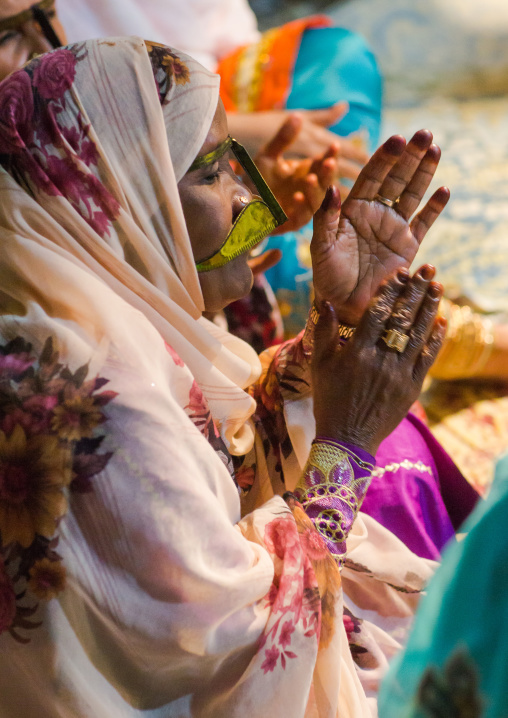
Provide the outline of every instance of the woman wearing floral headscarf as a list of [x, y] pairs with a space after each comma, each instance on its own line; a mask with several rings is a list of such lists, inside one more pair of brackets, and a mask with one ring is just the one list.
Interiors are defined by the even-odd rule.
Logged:
[[[407, 146], [401, 137], [392, 138], [372, 157], [340, 216], [337, 191], [330, 190], [315, 219], [316, 292], [321, 305], [302, 338], [281, 348], [260, 382], [261, 364], [251, 348], [201, 317], [248, 291], [251, 282], [246, 239], [258, 240], [282, 216], [258, 178], [263, 200], [252, 196], [231, 170], [228, 147], [249, 162], [228, 136], [216, 78], [191, 59], [169, 49], [133, 38], [87, 42], [41, 56], [0, 85], [0, 556], [0, 686], [2, 716], [123, 718], [127, 716], [369, 716], [386, 661], [399, 647], [433, 563], [417, 557], [373, 519], [358, 514], [378, 444], [404, 416], [440, 346], [444, 324], [434, 321], [441, 292], [428, 265], [411, 278], [404, 268], [447, 200], [447, 191], [439, 190], [409, 224], [438, 162], [430, 133], [418, 133]], [[339, 352], [337, 314], [358, 320], [380, 280], [399, 266], [399, 272], [383, 284], [350, 341]], [[241, 508], [236, 483], [249, 491]], [[309, 403], [311, 354], [314, 413]], [[395, 210], [385, 205], [396, 193], [400, 198]]]

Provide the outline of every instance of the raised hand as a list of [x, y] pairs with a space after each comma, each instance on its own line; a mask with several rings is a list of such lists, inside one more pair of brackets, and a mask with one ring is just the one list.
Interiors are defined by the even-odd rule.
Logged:
[[[348, 112], [348, 102], [340, 102], [328, 108], [315, 110], [297, 110], [298, 114], [301, 118], [301, 129], [291, 148], [291, 154], [299, 158], [317, 157], [323, 154], [333, 142], [339, 138], [327, 128], [336, 123]], [[228, 124], [231, 134], [244, 144], [247, 149], [252, 155], [256, 155], [271, 139], [282, 125], [296, 111], [280, 110], [272, 110], [248, 113], [228, 113]], [[355, 141], [340, 138], [341, 156], [347, 161], [363, 166], [368, 158], [363, 148]]]
[[321, 204], [328, 186], [335, 182], [338, 170], [337, 161], [339, 150], [338, 142], [332, 143], [321, 156], [314, 159], [285, 159], [284, 154], [301, 131], [302, 119], [299, 114], [293, 114], [287, 119], [274, 136], [264, 147], [255, 159], [258, 168], [288, 216], [288, 221], [279, 228], [278, 232], [294, 231], [308, 223]]
[[[315, 333], [312, 366], [312, 377], [317, 435], [324, 436], [352, 443], [375, 455], [380, 442], [395, 429], [419, 394], [425, 376], [436, 357], [445, 335], [446, 321], [436, 317], [443, 287], [433, 280], [434, 268], [425, 264], [411, 279], [406, 269], [400, 269], [383, 284], [365, 312], [353, 336], [344, 347], [338, 348], [336, 315], [330, 304], [323, 303]], [[389, 329], [394, 332], [395, 341], [388, 333]]]
[[400, 136], [392, 136], [375, 153], [361, 172], [340, 210], [340, 197], [336, 188], [330, 187], [321, 206], [314, 218], [314, 234], [311, 246], [315, 290], [317, 301], [330, 301], [341, 321], [356, 325], [381, 282], [399, 267], [409, 267], [427, 231], [444, 208], [449, 198], [449, 190], [443, 186], [435, 192], [420, 212], [411, 219], [432, 179], [440, 160], [440, 148], [432, 142], [432, 134], [427, 130], [419, 130], [408, 143]]

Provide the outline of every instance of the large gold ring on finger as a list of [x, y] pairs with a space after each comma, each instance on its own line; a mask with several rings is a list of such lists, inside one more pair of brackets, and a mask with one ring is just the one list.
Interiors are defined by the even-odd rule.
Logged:
[[388, 329], [382, 337], [383, 340], [388, 347], [395, 350], [400, 353], [404, 352], [410, 339], [409, 335], [399, 331], [395, 329]]
[[375, 194], [374, 200], [379, 202], [388, 207], [392, 208], [399, 202], [399, 198], [393, 199], [393, 200], [385, 197], [379, 194]]

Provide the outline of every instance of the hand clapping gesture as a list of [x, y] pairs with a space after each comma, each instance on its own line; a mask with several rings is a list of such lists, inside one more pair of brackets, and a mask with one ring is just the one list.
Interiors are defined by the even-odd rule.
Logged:
[[447, 322], [441, 318], [436, 318], [443, 287], [433, 280], [434, 268], [425, 264], [411, 279], [406, 269], [400, 269], [381, 286], [362, 317], [352, 338], [339, 350], [336, 315], [330, 304], [323, 303], [316, 328], [312, 364], [312, 377], [316, 426], [316, 434], [355, 444], [375, 455], [380, 442], [390, 434], [404, 417], [419, 394], [425, 376], [436, 357], [443, 341]]
[[344, 203], [341, 212], [339, 192], [330, 186], [323, 202], [314, 217], [314, 233], [311, 245], [315, 291], [317, 302], [329, 301], [340, 320], [349, 324], [357, 323], [381, 282], [399, 267], [409, 267], [427, 231], [444, 208], [449, 198], [449, 189], [442, 187], [435, 192], [424, 207], [411, 219], [434, 175], [440, 158], [440, 150], [432, 141], [432, 134], [426, 130], [419, 130], [408, 143], [400, 136], [392, 136], [375, 153], [363, 169]]

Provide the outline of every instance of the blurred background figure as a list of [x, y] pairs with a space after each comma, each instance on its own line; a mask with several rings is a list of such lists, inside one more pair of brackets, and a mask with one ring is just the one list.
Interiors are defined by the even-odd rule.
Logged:
[[[256, 17], [246, 0], [191, 0], [183, 4], [174, 0], [65, 0], [58, 8], [70, 42], [99, 36], [135, 34], [182, 48], [207, 67], [221, 74], [221, 96], [227, 108], [234, 116], [228, 118], [232, 134], [236, 134], [250, 151], [256, 151], [269, 141], [282, 123], [288, 109], [308, 110], [294, 148], [300, 155], [314, 156], [325, 151], [336, 138], [327, 128], [343, 136], [360, 131], [372, 151], [378, 142], [381, 105], [381, 82], [375, 61], [364, 40], [357, 34], [331, 27], [331, 21], [323, 16], [304, 18], [262, 34], [259, 30]], [[354, 145], [344, 142], [341, 150], [345, 158], [363, 163], [366, 159]], [[312, 32], [327, 27], [327, 32]], [[253, 117], [245, 117], [253, 112], [260, 113]]]
[[0, 4], [0, 80], [14, 70], [22, 66], [36, 55], [41, 54], [62, 45], [65, 40], [65, 35], [61, 24], [56, 15], [55, 4], [54, 0], [43, 0], [35, 4], [29, 0], [3, 0]]

